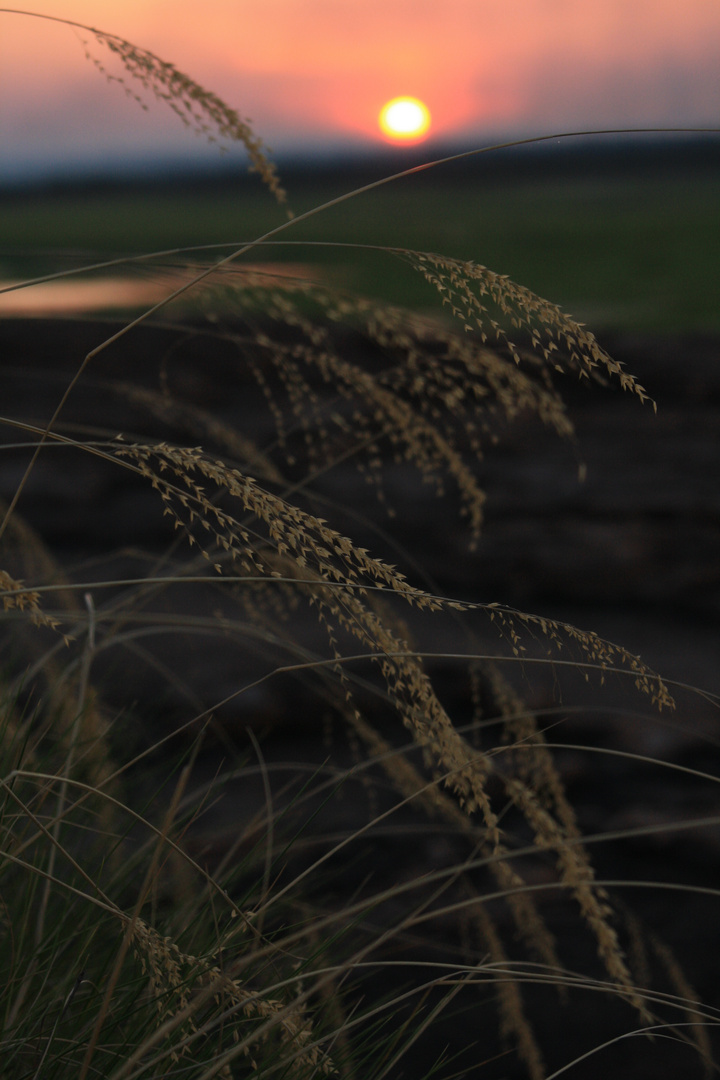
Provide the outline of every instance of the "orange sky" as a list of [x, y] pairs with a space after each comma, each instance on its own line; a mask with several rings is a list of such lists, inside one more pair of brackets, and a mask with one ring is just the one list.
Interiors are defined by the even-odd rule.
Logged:
[[[425, 100], [433, 117], [432, 137], [440, 141], [477, 141], [491, 133], [560, 131], [581, 127], [720, 124], [720, 0], [400, 0], [161, 0], [37, 0], [31, 10], [87, 23], [129, 39], [167, 59], [238, 108], [277, 151], [335, 144], [380, 144], [377, 115], [384, 102], [403, 93]], [[66, 27], [8, 14], [0, 14], [0, 174], [20, 163], [158, 152], [200, 155], [209, 152], [158, 104], [143, 114], [115, 87], [107, 86], [83, 56], [81, 35]]]

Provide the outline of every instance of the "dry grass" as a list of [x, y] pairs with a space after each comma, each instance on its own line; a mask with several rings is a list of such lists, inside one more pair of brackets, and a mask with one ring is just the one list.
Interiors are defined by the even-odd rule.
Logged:
[[[535, 663], [582, 671], [598, 685], [625, 674], [649, 708], [673, 709], [669, 686], [635, 656], [590, 632], [494, 604], [480, 605], [434, 596], [313, 512], [315, 478], [340, 462], [354, 462], [388, 511], [382, 480], [388, 460], [413, 468], [434, 495], [454, 491], [472, 546], [482, 529], [484, 496], [476, 469], [501, 427], [534, 415], [564, 438], [574, 433], [553, 379], [556, 370], [617, 384], [644, 402], [648, 395], [585, 330], [549, 302], [484, 268], [430, 253], [388, 252], [409, 261], [441, 295], [453, 319], [428, 319], [306, 281], [276, 282], [236, 264], [240, 251], [215, 266], [196, 266], [194, 292], [184, 286], [151, 313], [212, 342], [232, 345], [239, 365], [250, 372], [275, 426], [267, 445], [160, 386], [117, 385], [117, 394], [203, 441], [203, 447], [156, 438], [77, 436], [61, 428], [66, 401], [107, 342], [82, 359], [47, 428], [8, 418], [10, 437], [26, 439], [28, 469], [3, 517], [4, 562], [0, 590], [14, 650], [3, 677], [0, 947], [6, 976], [0, 999], [3, 1077], [364, 1077], [411, 1075], [453, 1075], [453, 1053], [428, 1061], [433, 1033], [447, 1016], [472, 1018], [491, 996], [499, 1008], [498, 1034], [532, 1080], [548, 1076], [547, 1053], [527, 1002], [537, 985], [565, 1000], [589, 992], [620, 1002], [618, 1038], [651, 1029], [688, 1044], [703, 1069], [712, 1065], [708, 1031], [718, 1017], [696, 998], [673, 955], [627, 917], [596, 873], [542, 723], [499, 667]], [[142, 574], [93, 583], [66, 576], [18, 512], [18, 499], [39, 455], [60, 442], [154, 488], [179, 537], [163, 554], [148, 553]], [[209, 705], [197, 700], [171, 732], [144, 732], [134, 751], [126, 743], [134, 702], [113, 713], [104, 700], [103, 659], [152, 666], [176, 686], [184, 679], [152, 651], [152, 639], [172, 632], [214, 636], [257, 664], [257, 674]], [[292, 677], [314, 694], [318, 730], [329, 715], [357, 755], [350, 765], [333, 760], [284, 773], [251, 728], [239, 737], [214, 718], [265, 684]], [[114, 36], [82, 28], [119, 60], [125, 75], [156, 95], [199, 132], [241, 140], [271, 191], [284, 195], [260, 142], [233, 110], [160, 59]], [[454, 660], [471, 675], [466, 715], [452, 716], [414, 639], [414, 620], [453, 619], [466, 629], [468, 648]], [[425, 857], [390, 874], [375, 857], [389, 837], [407, 851], [420, 836], [435, 835], [446, 856], [435, 869]], [[252, 811], [212, 828], [214, 803], [258, 786]], [[591, 943], [588, 970], [575, 970], [564, 957], [563, 921]], [[183, 590], [194, 584], [219, 599], [211, 616], [183, 609]], [[225, 748], [214, 779], [201, 783], [199, 765], [208, 738]], [[468, 1047], [457, 1047], [462, 1075], [484, 1075], [469, 1019]], [[346, 326], [380, 364], [347, 356], [336, 326]], [[476, 643], [489, 624], [497, 631], [497, 653], [489, 657]], [[560, 926], [554, 926], [545, 892], [564, 899]], [[657, 981], [651, 951], [672, 979], [670, 990]], [[130, 343], [141, 316], [108, 341]], [[305, 635], [303, 613], [313, 613], [321, 634]], [[343, 822], [343, 792], [356, 809]]]

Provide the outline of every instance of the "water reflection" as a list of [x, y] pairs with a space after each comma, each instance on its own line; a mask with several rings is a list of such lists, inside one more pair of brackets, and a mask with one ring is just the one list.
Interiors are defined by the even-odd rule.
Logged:
[[[146, 308], [158, 302], [195, 276], [201, 268], [195, 266], [192, 270], [176, 271], [154, 279], [125, 276], [96, 276], [92, 278], [70, 277], [47, 281], [6, 292], [0, 292], [0, 316], [33, 316], [78, 315], [101, 311], [129, 311]], [[290, 280], [318, 278], [318, 268], [303, 264], [263, 264], [226, 269], [222, 272], [225, 283], [231, 278], [240, 286], [244, 275], [259, 275], [268, 284]], [[10, 280], [0, 280], [0, 291], [16, 283]]]
[[[46, 282], [10, 292], [0, 293], [0, 316], [79, 314], [107, 310], [125, 310], [148, 306], [158, 301], [170, 291], [167, 283], [144, 281], [130, 278], [104, 277], [90, 280], [72, 279]], [[11, 281], [0, 282], [0, 289], [12, 285]]]

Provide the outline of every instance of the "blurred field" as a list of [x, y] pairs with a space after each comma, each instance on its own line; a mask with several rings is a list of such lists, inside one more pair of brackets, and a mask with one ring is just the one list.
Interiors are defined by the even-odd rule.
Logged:
[[[568, 169], [533, 168], [532, 158], [521, 169], [490, 172], [479, 159], [460, 170], [441, 168], [415, 174], [331, 208], [283, 233], [283, 240], [411, 247], [476, 261], [514, 278], [597, 329], [634, 329], [646, 331], [717, 331], [720, 323], [716, 261], [720, 240], [720, 172], [709, 165], [679, 168], [677, 163], [624, 168], [594, 158]], [[233, 244], [251, 240], [283, 222], [284, 214], [254, 176], [233, 181], [156, 183], [8, 193], [0, 200], [0, 277], [25, 277], [117, 254], [147, 252], [205, 244]], [[438, 304], [433, 292], [403, 261], [383, 253], [289, 245], [253, 252], [249, 259], [317, 265], [320, 278], [329, 263], [337, 284], [425, 310]], [[348, 170], [288, 173], [284, 177], [294, 211], [299, 214], [375, 178]]]
[[[163, 315], [119, 338], [129, 310], [167, 295], [202, 253], [165, 256], [3, 294], [41, 302], [23, 318], [0, 318], [4, 444], [0, 508], [19, 502], [3, 542], [4, 623], [0, 758], [9, 799], [3, 839], [1, 1080], [77, 1080], [84, 1055], [95, 1075], [211, 1078], [232, 1060], [237, 1078], [325, 1074], [308, 1049], [329, 1047], [345, 1080], [465, 1076], [515, 1078], [572, 1072], [581, 1080], [696, 1080], [720, 1057], [717, 963], [718, 755], [720, 319], [715, 261], [720, 235], [720, 165], [584, 158], [565, 168], [529, 155], [505, 170], [487, 162], [417, 174], [334, 207], [284, 233], [298, 243], [249, 252], [244, 263], [328, 281], [426, 310], [440, 300], [398, 255], [312, 243], [407, 246], [483, 262], [557, 301], [598, 330], [612, 357], [658, 401], [657, 414], [631, 394], [579, 383], [577, 363], [551, 382], [531, 361], [515, 365], [440, 325], [425, 339], [394, 314], [361, 332], [304, 318], [306, 301], [258, 305], [235, 322], [220, 298], [197, 329]], [[255, 176], [0, 191], [0, 280], [75, 269], [116, 254], [249, 241], [285, 220]], [[298, 214], [374, 178], [369, 170], [285, 173]], [[421, 605], [394, 568], [410, 582], [471, 606]], [[578, 439], [560, 440], [558, 388]], [[668, 693], [644, 664], [668, 677], [678, 707], [655, 712]], [[482, 509], [484, 526], [475, 549], [467, 541]], [[61, 318], [34, 318], [51, 297]]]

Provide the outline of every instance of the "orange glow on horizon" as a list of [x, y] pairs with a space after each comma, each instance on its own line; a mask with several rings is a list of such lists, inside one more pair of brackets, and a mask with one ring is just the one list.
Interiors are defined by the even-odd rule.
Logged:
[[[587, 0], [582, 4], [547, 5], [547, 0], [523, 0], [491, 10], [474, 0], [344, 0], [206, 0], [201, 21], [191, 0], [35, 0], [33, 8], [116, 34], [156, 54], [226, 101], [273, 150], [312, 151], [316, 145], [414, 144], [428, 136], [447, 143], [484, 140], [487, 134], [634, 126], [712, 126], [717, 115], [719, 0], [644, 0]], [[104, 160], [105, 154], [163, 153], [214, 154], [216, 149], [194, 141], [149, 89], [132, 80], [117, 58], [88, 31], [8, 12], [0, 15], [0, 67], [2, 78], [3, 165], [22, 160]], [[378, 128], [380, 106], [406, 87], [432, 108], [432, 129]], [[149, 108], [141, 113], [121, 91], [137, 91]], [[85, 56], [85, 43], [90, 54], [115, 81], [107, 82]]]
[[380, 112], [378, 120], [379, 126], [384, 135], [393, 142], [406, 143], [421, 141], [428, 136], [431, 124], [431, 115], [426, 105], [416, 97], [402, 96], [393, 99], [385, 104]]

